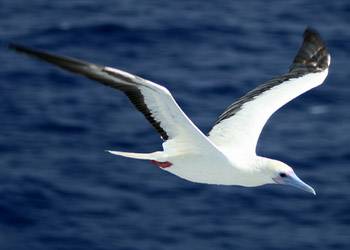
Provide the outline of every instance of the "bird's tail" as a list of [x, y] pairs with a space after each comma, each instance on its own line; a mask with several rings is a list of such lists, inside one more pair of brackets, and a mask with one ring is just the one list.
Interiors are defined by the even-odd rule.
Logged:
[[127, 152], [115, 151], [111, 151], [107, 150], [107, 152], [111, 153], [111, 154], [125, 157], [137, 159], [146, 160], [150, 160], [161, 161], [165, 160], [164, 157], [164, 152], [159, 151], [151, 153], [139, 153]]

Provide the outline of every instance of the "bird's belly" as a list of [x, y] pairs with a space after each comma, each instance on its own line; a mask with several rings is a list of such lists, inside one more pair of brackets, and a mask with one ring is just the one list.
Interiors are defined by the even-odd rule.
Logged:
[[198, 183], [214, 184], [223, 185], [241, 185], [239, 178], [239, 174], [235, 168], [225, 159], [212, 159], [209, 157], [202, 155], [188, 155], [184, 156], [178, 156], [173, 158], [169, 158], [169, 162], [171, 162], [172, 166], [162, 169], [186, 180]]

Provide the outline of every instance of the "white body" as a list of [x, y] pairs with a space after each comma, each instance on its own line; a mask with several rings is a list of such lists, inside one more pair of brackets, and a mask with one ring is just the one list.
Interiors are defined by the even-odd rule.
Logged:
[[[278, 109], [291, 100], [310, 89], [315, 87], [321, 84], [327, 76], [328, 70], [322, 71], [324, 72], [308, 74], [302, 77], [287, 81], [263, 93], [253, 100], [244, 104], [241, 111], [213, 127], [208, 138], [203, 134], [188, 120], [192, 126], [185, 129], [181, 123], [170, 121], [171, 125], [177, 127], [178, 131], [174, 137], [163, 143], [163, 147], [164, 151], [147, 154], [127, 153], [115, 151], [108, 151], [114, 154], [133, 158], [155, 160], [161, 162], [170, 162], [172, 166], [162, 169], [184, 179], [194, 182], [200, 183], [226, 185], [257, 186], [274, 182], [262, 172], [262, 167], [272, 160], [263, 157], [257, 156], [255, 152], [255, 147], [262, 129], [269, 117]], [[174, 109], [167, 113], [175, 113]], [[173, 105], [172, 108], [176, 109], [179, 107]], [[162, 106], [157, 106], [158, 111]]]
[[171, 156], [167, 158], [173, 165], [168, 168], [162, 169], [182, 178], [192, 182], [209, 184], [230, 185], [253, 186], [258, 186], [262, 184], [262, 181], [256, 170], [255, 172], [253, 167], [262, 161], [263, 157], [256, 157], [245, 162], [234, 161], [236, 160], [234, 158], [230, 158], [224, 155], [207, 155], [199, 153], [191, 153], [183, 155]]
[[290, 167], [280, 161], [257, 156], [255, 150], [260, 134], [266, 122], [273, 113], [288, 102], [305, 92], [323, 83], [327, 75], [330, 62], [330, 56], [325, 45], [317, 32], [311, 29], [306, 29], [304, 33], [304, 41], [295, 58], [288, 73], [275, 78], [258, 87], [229, 106], [219, 118], [207, 137], [198, 129], [180, 108], [169, 91], [165, 87], [118, 69], [93, 64], [72, 58], [59, 56], [18, 45], [9, 45], [12, 49], [46, 61], [67, 70], [80, 74], [125, 93], [138, 110], [143, 113], [145, 117], [159, 133], [164, 142], [163, 151], [146, 154], [108, 151], [113, 154], [138, 159], [151, 160], [165, 170], [184, 179], [194, 182], [212, 184], [251, 186], [257, 186], [269, 183], [275, 183], [293, 185], [315, 194], [314, 190], [298, 178]]

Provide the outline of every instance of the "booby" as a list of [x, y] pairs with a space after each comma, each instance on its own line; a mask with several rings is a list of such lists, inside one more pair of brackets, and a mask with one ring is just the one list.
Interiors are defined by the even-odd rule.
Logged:
[[327, 75], [330, 62], [330, 55], [325, 45], [317, 31], [307, 27], [304, 33], [303, 42], [287, 73], [275, 77], [254, 89], [230, 105], [219, 117], [207, 136], [200, 131], [186, 115], [179, 106], [169, 91], [165, 87], [124, 71], [111, 67], [99, 65], [68, 57], [61, 56], [15, 44], [10, 44], [9, 48], [55, 65], [66, 70], [82, 75], [125, 93], [137, 110], [141, 112], [156, 130], [163, 141], [163, 150], [150, 153], [135, 153], [115, 151], [108, 151], [115, 155], [144, 160], [149, 160], [164, 170], [189, 181], [199, 183], [223, 185], [236, 185], [248, 187], [260, 186], [266, 184], [282, 184], [294, 186], [311, 193], [316, 194], [313, 188], [300, 180], [291, 167], [281, 161], [256, 155], [256, 146], [261, 132], [266, 122], [274, 112], [293, 99], [305, 92], [323, 83]]

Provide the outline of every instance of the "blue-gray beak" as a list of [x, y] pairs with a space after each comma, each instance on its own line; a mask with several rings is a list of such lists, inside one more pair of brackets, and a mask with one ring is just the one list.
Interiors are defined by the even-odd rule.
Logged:
[[290, 185], [303, 190], [307, 192], [314, 193], [312, 194], [316, 195], [316, 193], [314, 189], [310, 186], [305, 183], [293, 172], [288, 174], [284, 177], [280, 177], [274, 178], [274, 181], [279, 184]]

